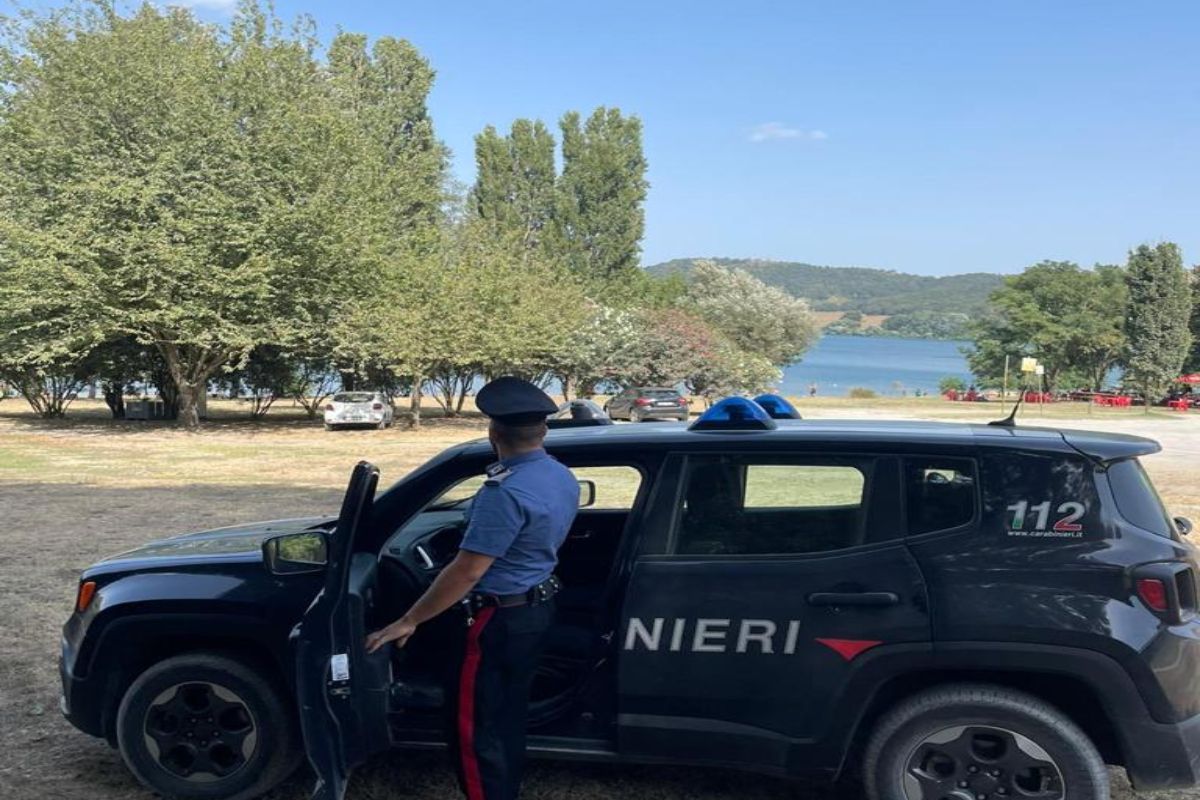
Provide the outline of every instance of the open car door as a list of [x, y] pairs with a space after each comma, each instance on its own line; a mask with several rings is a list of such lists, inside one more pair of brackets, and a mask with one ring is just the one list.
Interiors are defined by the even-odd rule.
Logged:
[[336, 527], [328, 542], [324, 587], [306, 613], [295, 632], [296, 679], [299, 713], [307, 755], [317, 778], [312, 800], [342, 800], [351, 770], [375, 752], [389, 748], [388, 699], [391, 680], [389, 646], [369, 655], [365, 648], [367, 615], [375, 592], [377, 561], [375, 554], [355, 552], [355, 541], [371, 520], [372, 505], [379, 474], [377, 467], [362, 461], [354, 468]]

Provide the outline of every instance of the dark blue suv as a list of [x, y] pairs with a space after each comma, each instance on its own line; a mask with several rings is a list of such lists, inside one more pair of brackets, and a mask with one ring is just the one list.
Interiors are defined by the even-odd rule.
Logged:
[[[771, 419], [748, 400], [734, 414], [722, 403], [691, 426], [582, 426], [551, 432], [546, 445], [584, 484], [583, 506], [561, 554], [559, 612], [533, 687], [530, 753], [553, 758], [714, 765], [785, 775], [854, 776], [873, 800], [1020, 799], [1105, 800], [1109, 764], [1123, 766], [1139, 789], [1193, 785], [1200, 769], [1200, 626], [1195, 549], [1183, 538], [1191, 524], [1168, 516], [1137, 459], [1160, 449], [1151, 440], [1119, 435], [988, 425]], [[263, 523], [166, 539], [91, 566], [81, 577], [76, 610], [63, 628], [63, 711], [80, 730], [112, 741], [134, 773], [152, 790], [173, 798], [248, 798], [267, 791], [307, 757], [318, 778], [316, 797], [340, 798], [352, 768], [380, 749], [444, 747], [440, 679], [455, 621], [429, 624], [401, 651], [364, 652], [365, 632], [399, 615], [457, 551], [465, 514], [492, 454], [483, 439], [452, 447], [377, 496], [377, 470], [364, 463], [355, 468], [339, 517]]]

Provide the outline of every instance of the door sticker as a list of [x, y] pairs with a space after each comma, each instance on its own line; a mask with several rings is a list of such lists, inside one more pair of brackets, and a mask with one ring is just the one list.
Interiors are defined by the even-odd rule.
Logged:
[[331, 655], [330, 663], [331, 680], [335, 682], [348, 681], [350, 677], [348, 654], [347, 653]]
[[1033, 505], [1027, 500], [1022, 500], [1008, 506], [1007, 510], [1012, 515], [1008, 526], [1007, 535], [1013, 536], [1052, 538], [1083, 538], [1083, 527], [1080, 521], [1086, 513], [1086, 505], [1077, 501], [1065, 501], [1053, 509], [1057, 516], [1051, 524], [1052, 501], [1048, 500]]

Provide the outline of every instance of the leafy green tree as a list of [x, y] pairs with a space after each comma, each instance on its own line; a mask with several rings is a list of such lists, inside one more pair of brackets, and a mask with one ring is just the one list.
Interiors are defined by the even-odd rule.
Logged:
[[1190, 275], [1190, 280], [1192, 295], [1192, 310], [1189, 327], [1192, 341], [1190, 354], [1185, 365], [1184, 370], [1189, 373], [1200, 372], [1200, 264], [1192, 268]]
[[502, 229], [517, 232], [523, 244], [529, 247], [537, 247], [544, 243], [552, 228], [556, 212], [555, 140], [543, 122], [519, 119], [513, 123], [509, 136], [502, 136], [490, 125], [475, 138], [477, 177], [469, 202], [471, 211], [481, 219], [498, 223]]
[[1127, 339], [1125, 359], [1127, 383], [1142, 390], [1148, 406], [1163, 395], [1180, 372], [1191, 346], [1189, 323], [1192, 312], [1192, 292], [1178, 246], [1165, 241], [1155, 246], [1140, 245], [1130, 253], [1126, 277], [1129, 299], [1125, 328]]
[[971, 370], [983, 385], [1000, 386], [1007, 356], [1011, 385], [1017, 380], [1020, 360], [1023, 356], [1034, 356], [1045, 366], [1045, 382], [1051, 390], [1082, 381], [1094, 389], [1101, 389], [1105, 377], [1119, 361], [1125, 344], [1121, 321], [1127, 303], [1122, 269], [1102, 266], [1086, 271], [1073, 262], [1044, 261], [1032, 266], [1019, 275], [1007, 277], [1002, 287], [991, 294], [991, 312], [972, 326], [974, 344], [967, 354]]
[[355, 299], [371, 291], [377, 265], [419, 242], [432, 247], [431, 229], [439, 211], [443, 150], [433, 138], [423, 103], [433, 73], [408, 43], [380, 39], [368, 59], [359, 39], [342, 34], [332, 42], [328, 70], [317, 62], [315, 36], [305, 29], [286, 34], [278, 21], [251, 3], [244, 4], [225, 31], [200, 23], [186, 10], [144, 6], [125, 18], [108, 3], [29, 19], [0, 60], [0, 82], [8, 88], [0, 112], [0, 249], [0, 280], [23, 289], [9, 313], [29, 316], [50, 305], [64, 310], [40, 346], [49, 353], [83, 330], [92, 341], [127, 335], [159, 350], [178, 396], [181, 421], [190, 428], [198, 424], [197, 404], [210, 378], [225, 366], [239, 367], [257, 345], [266, 342], [302, 349]]
[[961, 392], [966, 390], [967, 386], [966, 382], [961, 378], [957, 376], [944, 376], [939, 379], [938, 386], [939, 393], [944, 394], [950, 391], [954, 391]]
[[646, 162], [642, 147], [641, 120], [634, 116], [625, 117], [618, 109], [599, 107], [584, 122], [577, 112], [568, 112], [561, 119], [563, 169], [558, 184], [559, 203], [556, 217], [559, 252], [564, 253], [571, 270], [588, 281], [602, 285], [625, 280], [639, 267], [640, 245], [644, 232], [644, 203], [648, 187], [645, 176]]
[[796, 361], [817, 338], [817, 330], [806, 302], [794, 297], [775, 287], [770, 287], [743, 270], [727, 270], [711, 262], [696, 262], [691, 274], [691, 281], [683, 307], [700, 317], [743, 352], [765, 359], [767, 363], [780, 368]]

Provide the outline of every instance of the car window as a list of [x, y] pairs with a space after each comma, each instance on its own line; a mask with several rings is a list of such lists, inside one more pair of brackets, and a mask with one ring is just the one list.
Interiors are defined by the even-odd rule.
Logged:
[[743, 506], [748, 510], [759, 508], [817, 508], [841, 506], [861, 506], [866, 478], [857, 468], [848, 466], [769, 464], [747, 464]]
[[[595, 499], [590, 508], [611, 510], [632, 509], [642, 482], [642, 474], [637, 468], [630, 466], [584, 466], [570, 469], [577, 479], [591, 481], [595, 487]], [[481, 474], [468, 477], [459, 481], [442, 492], [427, 508], [434, 509], [463, 504], [473, 498], [487, 477]], [[581, 502], [587, 498], [581, 496]]]
[[1049, 538], [1077, 539], [1103, 533], [1099, 502], [1093, 475], [1095, 466], [1085, 458], [1065, 455], [1045, 455], [1023, 452], [1003, 452], [987, 454], [982, 461], [983, 509], [982, 526], [987, 533], [1033, 542]]
[[912, 535], [954, 528], [970, 523], [975, 517], [976, 503], [976, 475], [974, 462], [967, 459], [939, 458], [906, 458], [904, 462], [904, 480], [908, 533]]
[[1126, 520], [1136, 526], [1165, 537], [1170, 537], [1175, 529], [1158, 494], [1138, 459], [1125, 459], [1112, 464], [1107, 471], [1118, 510]]
[[648, 398], [661, 399], [675, 399], [680, 396], [678, 392], [674, 390], [664, 389], [646, 389], [641, 392], [641, 395]]
[[642, 473], [637, 468], [630, 466], [585, 466], [571, 468], [572, 473], [581, 481], [591, 481], [595, 486], [595, 501], [590, 507], [595, 509], [616, 510], [629, 510], [633, 508], [642, 480]]
[[833, 460], [804, 457], [747, 456], [739, 457], [689, 457], [676, 521], [675, 553], [702, 555], [796, 554], [832, 551], [864, 543], [868, 479], [874, 462], [870, 459]]
[[366, 392], [347, 392], [334, 395], [333, 401], [343, 403], [358, 403], [371, 402], [374, 398], [373, 394]]

